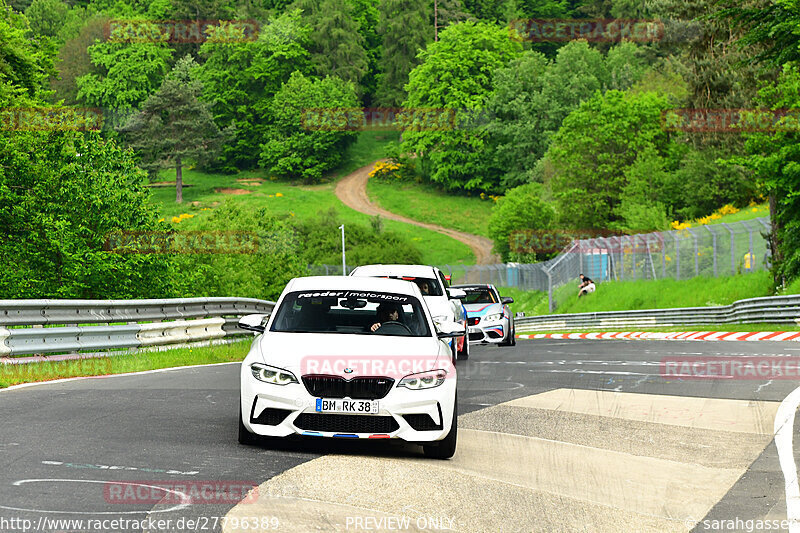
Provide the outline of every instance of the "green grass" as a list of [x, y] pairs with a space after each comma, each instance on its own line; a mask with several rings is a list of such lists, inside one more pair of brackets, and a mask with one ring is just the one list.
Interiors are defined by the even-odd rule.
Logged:
[[[727, 305], [741, 299], [772, 295], [770, 273], [766, 271], [760, 271], [749, 274], [714, 278], [708, 277], [699, 277], [679, 281], [668, 279], [649, 281], [644, 280], [632, 281], [609, 281], [597, 283], [597, 291], [584, 297], [577, 298], [577, 282], [560, 287], [554, 291], [554, 298], [557, 304], [555, 314], [668, 308], [679, 307], [698, 307]], [[548, 314], [548, 302], [546, 293], [533, 291], [519, 295], [519, 302], [525, 302], [513, 311], [524, 311], [527, 316]], [[502, 288], [501, 293], [507, 293], [517, 300], [518, 296], [511, 290]], [[796, 283], [789, 288], [800, 289], [800, 283]]]
[[793, 294], [800, 294], [800, 278], [796, 278], [793, 282], [789, 283], [781, 293], [786, 295]]
[[[666, 327], [646, 327], [646, 332], [661, 332], [668, 333], [672, 332], [711, 331], [742, 332], [777, 331], [800, 331], [800, 326], [784, 324], [755, 323], [751, 324], [718, 324]], [[550, 333], [582, 333], [594, 331], [600, 332], [600, 329], [586, 329], [578, 330], [574, 329], [539, 331], [522, 331], [521, 326], [519, 333], [529, 334]], [[613, 328], [606, 328], [601, 332], [625, 332], [642, 331], [642, 328], [629, 328], [625, 329]]]
[[508, 306], [512, 313], [523, 312], [530, 316], [532, 314], [532, 310], [541, 308], [543, 305], [546, 312], [548, 299], [546, 292], [534, 291], [526, 291], [522, 289], [514, 287], [496, 287], [502, 298], [508, 296], [514, 298], [514, 302]]
[[346, 175], [377, 160], [386, 158], [390, 155], [389, 150], [393, 143], [397, 142], [400, 137], [399, 132], [395, 131], [362, 131], [354, 144], [350, 146], [344, 155], [342, 161], [338, 167], [327, 173], [326, 177], [332, 179]]
[[741, 299], [771, 295], [771, 276], [766, 270], [748, 274], [715, 278], [711, 277], [698, 277], [680, 281], [672, 279], [649, 281], [626, 281], [598, 283], [596, 292], [581, 298], [577, 297], [577, 283], [559, 288], [555, 296], [557, 304], [556, 313], [568, 313], [684, 307], [697, 307], [727, 305]]
[[[334, 207], [343, 223], [369, 225], [370, 217], [344, 206], [335, 195], [333, 182], [311, 186], [292, 185], [284, 182], [270, 181], [264, 171], [250, 171], [232, 175], [211, 174], [192, 170], [184, 170], [184, 182], [191, 186], [184, 188], [184, 204], [176, 204], [174, 187], [152, 188], [152, 203], [157, 206], [161, 216], [169, 223], [173, 217], [184, 213], [196, 216], [173, 225], [177, 229], [191, 230], [210, 229], [204, 222], [212, 209], [224, 201], [235, 202], [245, 207], [256, 208], [267, 207], [272, 214], [278, 217], [296, 217], [303, 219], [314, 217], [320, 212]], [[386, 220], [385, 228], [405, 236], [421, 250], [424, 264], [462, 263], [474, 264], [476, 258], [468, 246], [447, 236], [408, 224]], [[214, 192], [222, 188], [247, 190], [249, 194], [236, 195]], [[174, 173], [165, 172], [160, 177], [165, 180], [174, 179]], [[264, 180], [257, 184], [247, 184], [242, 181], [259, 179]]]
[[404, 181], [394, 181], [369, 179], [367, 189], [370, 199], [385, 209], [412, 219], [440, 225], [445, 227], [488, 237], [488, 222], [494, 203], [490, 198], [483, 200], [476, 196], [468, 196], [448, 194], [437, 189], [431, 185]]
[[[725, 215], [718, 219], [709, 221], [709, 224], [714, 224], [740, 222], [740, 221], [769, 216], [769, 207], [767, 203], [765, 203], [755, 206], [742, 208], [739, 212], [731, 214]], [[697, 225], [694, 223], [693, 227]]]
[[15, 365], [8, 364], [0, 365], [0, 388], [22, 383], [39, 382], [71, 377], [116, 374], [175, 367], [239, 361], [243, 360], [249, 350], [251, 338], [239, 342], [205, 347], [179, 348], [163, 351], [144, 351], [131, 354], [118, 355], [109, 357], [57, 362], [43, 362]]

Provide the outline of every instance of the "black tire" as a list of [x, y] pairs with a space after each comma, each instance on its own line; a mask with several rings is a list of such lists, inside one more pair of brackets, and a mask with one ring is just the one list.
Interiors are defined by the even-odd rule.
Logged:
[[428, 444], [423, 444], [423, 450], [426, 457], [434, 459], [449, 459], [454, 456], [456, 450], [457, 440], [457, 394], [454, 405], [452, 424], [448, 434], [443, 440]]
[[460, 360], [467, 360], [469, 357], [469, 341], [467, 336], [465, 336], [464, 341], [464, 348], [461, 352], [457, 352], [457, 359]]
[[243, 445], [256, 445], [259, 441], [259, 437], [247, 430], [243, 423], [241, 405], [240, 403], [239, 410], [239, 416], [238, 421], [239, 425], [238, 432], [238, 442]]
[[513, 346], [516, 344], [515, 339], [515, 330], [514, 326], [510, 324], [510, 328], [508, 332], [506, 337], [497, 345], [499, 346]]

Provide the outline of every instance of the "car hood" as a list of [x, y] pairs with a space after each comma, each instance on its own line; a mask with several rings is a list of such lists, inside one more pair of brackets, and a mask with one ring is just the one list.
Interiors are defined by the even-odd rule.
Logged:
[[490, 314], [503, 312], [503, 305], [499, 303], [492, 303], [488, 304], [482, 303], [475, 303], [471, 304], [465, 304], [465, 308], [469, 317], [484, 316]]
[[439, 340], [432, 337], [404, 337], [330, 333], [288, 333], [270, 332], [259, 339], [259, 350], [264, 363], [291, 371], [298, 377], [307, 374], [322, 374], [339, 375], [348, 378], [371, 375], [389, 375], [397, 380], [407, 374], [440, 368], [449, 362], [449, 357], [439, 361]]

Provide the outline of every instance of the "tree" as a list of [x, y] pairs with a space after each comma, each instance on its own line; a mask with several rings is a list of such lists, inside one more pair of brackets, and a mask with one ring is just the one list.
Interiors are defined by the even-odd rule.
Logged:
[[114, 253], [105, 249], [111, 235], [129, 231], [160, 235], [166, 231], [156, 220], [158, 215], [148, 202], [148, 190], [144, 187], [145, 173], [137, 167], [130, 152], [92, 132], [53, 131], [49, 132], [15, 132], [13, 136], [0, 136], [0, 257], [14, 268], [0, 269], [0, 298], [161, 298], [172, 295], [170, 256]]
[[356, 140], [357, 132], [332, 123], [319, 126], [304, 124], [304, 113], [327, 109], [354, 108], [358, 102], [353, 84], [334, 77], [327, 77], [321, 80], [307, 77], [296, 71], [272, 100], [268, 108], [270, 124], [265, 133], [260, 162], [273, 175], [287, 179], [301, 179], [307, 183], [319, 181], [324, 172], [338, 165], [347, 146]]
[[343, 80], [352, 82], [358, 87], [368, 70], [368, 60], [364, 38], [359, 32], [359, 27], [352, 15], [352, 7], [348, 0], [299, 0], [293, 5], [303, 10], [304, 18], [311, 28], [310, 39], [311, 60], [316, 74], [320, 77], [335, 76]]
[[[800, 275], [800, 132], [800, 122], [796, 119], [800, 104], [800, 70], [796, 63], [786, 63], [776, 83], [765, 83], [758, 92], [757, 104], [771, 110], [782, 110], [791, 114], [776, 123], [774, 131], [746, 135], [746, 156], [730, 158], [732, 163], [743, 164], [752, 170], [759, 186], [769, 197], [772, 228], [770, 243], [775, 284], [780, 286]], [[767, 120], [772, 122], [771, 114], [766, 112]]]
[[[510, 40], [507, 29], [480, 22], [466, 22], [450, 26], [440, 34], [440, 40], [430, 44], [420, 56], [421, 63], [410, 74], [407, 99], [404, 106], [412, 111], [404, 124], [403, 150], [417, 154], [417, 166], [424, 176], [448, 189], [487, 190], [495, 188], [498, 184], [488, 176], [486, 159], [483, 151], [486, 141], [486, 131], [473, 126], [475, 115], [483, 111], [492, 90], [492, 74], [500, 67], [513, 60], [520, 52], [520, 45]], [[453, 121], [431, 124], [414, 121], [432, 110], [443, 118], [453, 117]]]
[[544, 73], [550, 64], [544, 55], [534, 51], [527, 51], [508, 65], [497, 70], [494, 79], [494, 90], [487, 105], [491, 119], [487, 127], [491, 149], [486, 151], [496, 162], [495, 167], [502, 176], [499, 181], [502, 188], [510, 188], [532, 181], [531, 172], [538, 160], [544, 155], [549, 142], [549, 138], [554, 132], [546, 114], [549, 109], [542, 94]]
[[537, 163], [544, 154], [553, 136], [560, 127], [565, 117], [596, 92], [611, 89], [626, 89], [641, 78], [646, 68], [644, 62], [638, 57], [639, 47], [627, 42], [611, 48], [605, 57], [585, 41], [573, 41], [560, 48], [554, 61], [548, 61], [543, 54], [529, 50], [506, 67], [502, 67], [495, 73], [493, 93], [488, 103], [490, 121], [487, 128], [490, 138], [486, 157], [494, 157], [501, 187], [506, 188], [539, 179], [534, 173]]
[[[86, 104], [110, 110], [124, 110], [137, 108], [158, 88], [169, 69], [172, 51], [164, 42], [166, 37], [146, 41], [125, 36], [123, 28], [115, 28], [109, 40], [104, 42], [97, 42], [88, 49], [92, 64], [101, 72], [86, 74], [77, 78], [78, 100]], [[149, 30], [141, 29], [148, 35], [159, 35], [159, 28], [153, 24]]]
[[382, 54], [382, 40], [378, 30], [382, 19], [376, 0], [351, 0], [353, 5], [351, 14], [358, 27], [358, 31], [364, 40], [364, 47], [367, 59], [367, 70], [360, 83], [364, 102], [371, 103], [374, 99], [378, 87], [379, 65]]
[[669, 138], [661, 125], [661, 111], [669, 105], [666, 97], [651, 93], [631, 95], [618, 91], [608, 91], [604, 95], [600, 93], [583, 103], [564, 120], [562, 127], [555, 136], [546, 156], [552, 166], [549, 184], [558, 207], [560, 222], [566, 226], [580, 229], [605, 228], [621, 219], [617, 212], [626, 183], [625, 173], [643, 151], [651, 149], [662, 156], [670, 152]]
[[35, 100], [44, 95], [45, 80], [53, 73], [53, 62], [52, 49], [42, 45], [37, 39], [29, 39], [26, 34], [30, 30], [25, 16], [5, 8], [4, 1], [0, 0], [0, 108], [5, 107], [14, 100], [21, 104]]
[[272, 215], [266, 207], [252, 207], [232, 202], [226, 202], [209, 213], [209, 217], [197, 227], [201, 230], [212, 230], [220, 235], [236, 236], [241, 245], [236, 247], [240, 253], [223, 253], [185, 254], [176, 257], [176, 279], [182, 294], [194, 296], [237, 296], [276, 300], [288, 282], [293, 278], [307, 275], [306, 262], [302, 257], [305, 245], [295, 234], [294, 230], [285, 220], [281, 220]]
[[399, 106], [406, 97], [404, 87], [408, 81], [410, 72], [418, 63], [417, 57], [419, 53], [431, 39], [432, 28], [427, 11], [428, 0], [382, 0], [380, 6], [381, 22], [379, 28], [383, 46], [380, 67], [381, 72], [377, 96], [381, 105], [389, 107]]
[[[257, 165], [268, 122], [268, 108], [273, 97], [293, 72], [309, 73], [311, 69], [307, 47], [309, 28], [302, 23], [300, 10], [294, 10], [281, 15], [262, 26], [256, 41], [217, 40], [213, 37], [201, 46], [201, 55], [206, 60], [198, 70], [198, 79], [203, 83], [203, 100], [209, 103], [216, 123], [222, 129], [235, 127], [234, 135], [223, 147], [217, 165], [227, 171], [251, 168]], [[226, 25], [222, 25], [219, 31], [229, 31]]]
[[58, 34], [69, 11], [69, 6], [60, 0], [33, 0], [30, 6], [25, 10], [25, 14], [30, 24], [31, 29], [34, 35], [53, 38]]
[[543, 259], [548, 254], [542, 250], [526, 250], [522, 247], [511, 246], [517, 232], [524, 235], [526, 230], [531, 230], [535, 234], [551, 228], [555, 218], [555, 213], [552, 206], [542, 199], [542, 186], [537, 183], [530, 183], [507, 190], [505, 196], [499, 198], [492, 211], [488, 226], [489, 236], [494, 242], [494, 251], [499, 254], [504, 262], [513, 261], [532, 262]]
[[[422, 255], [419, 249], [408, 239], [394, 232], [385, 230], [373, 218], [371, 227], [359, 224], [347, 223], [345, 230], [347, 260], [348, 264], [359, 264], [382, 263], [418, 264], [422, 262]], [[302, 258], [305, 264], [337, 264], [341, 262], [341, 234], [338, 228], [343, 222], [335, 209], [331, 208], [327, 211], [319, 212], [316, 217], [298, 221], [293, 224], [299, 240], [304, 243]]]
[[77, 97], [78, 93], [77, 78], [93, 72], [99, 76], [101, 68], [95, 68], [88, 53], [88, 48], [97, 41], [103, 38], [104, 31], [111, 19], [103, 15], [93, 15], [86, 20], [78, 30], [78, 34], [66, 40], [58, 51], [57, 75], [51, 80], [51, 86], [54, 90], [56, 99], [63, 100], [65, 104], [74, 105], [78, 103]]
[[141, 155], [144, 167], [153, 174], [159, 169], [174, 167], [176, 171], [176, 202], [182, 202], [182, 167], [189, 160], [200, 160], [212, 158], [222, 142], [223, 136], [213, 120], [207, 104], [199, 100], [202, 90], [201, 83], [193, 77], [192, 70], [197, 65], [189, 55], [178, 61], [172, 71], [165, 79], [158, 91], [146, 100], [140, 112], [134, 115], [123, 129], [132, 145]]

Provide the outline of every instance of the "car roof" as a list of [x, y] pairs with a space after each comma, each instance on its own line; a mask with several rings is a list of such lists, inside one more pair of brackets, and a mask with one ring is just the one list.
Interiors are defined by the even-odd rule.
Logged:
[[386, 292], [413, 295], [420, 300], [422, 296], [416, 284], [402, 280], [354, 276], [312, 276], [291, 279], [283, 292], [307, 291], [349, 290]]
[[357, 267], [351, 274], [351, 276], [400, 276], [417, 277], [436, 278], [434, 267], [427, 265], [375, 264], [371, 265], [365, 265]]

